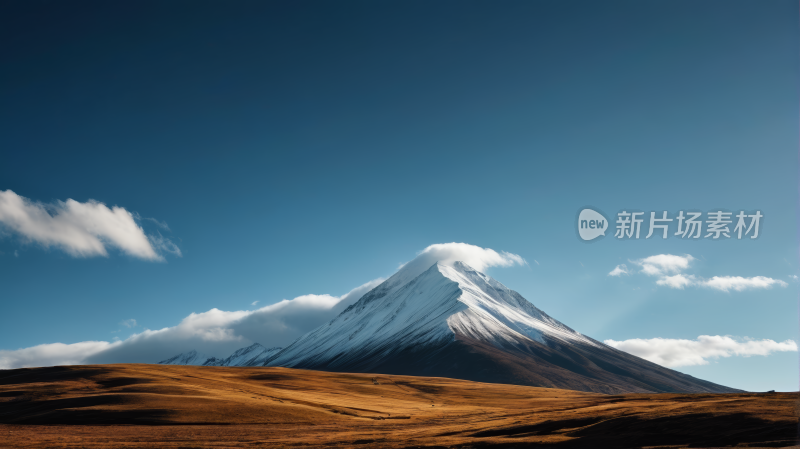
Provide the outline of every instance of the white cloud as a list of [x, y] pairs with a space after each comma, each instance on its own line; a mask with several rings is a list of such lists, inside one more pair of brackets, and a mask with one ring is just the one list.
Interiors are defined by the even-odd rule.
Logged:
[[785, 287], [789, 285], [786, 282], [762, 276], [746, 278], [738, 276], [715, 276], [710, 279], [702, 281], [702, 285], [711, 288], [727, 292], [731, 290], [742, 291], [747, 289], [770, 288], [774, 285]]
[[626, 265], [624, 264], [620, 264], [615, 267], [612, 271], [607, 274], [610, 276], [618, 276], [630, 274]]
[[502, 251], [498, 253], [491, 249], [464, 243], [446, 243], [430, 245], [420, 252], [413, 260], [401, 265], [399, 274], [402, 274], [404, 279], [410, 279], [420, 274], [438, 262], [447, 265], [451, 265], [456, 262], [462, 262], [479, 271], [483, 272], [490, 267], [509, 267], [515, 265], [527, 265], [525, 259], [518, 255]]
[[[706, 279], [683, 273], [695, 259], [691, 255], [679, 256], [667, 254], [660, 254], [637, 260], [631, 262], [642, 267], [640, 272], [652, 276], [658, 276], [657, 285], [664, 286], [675, 289], [683, 289], [688, 286], [697, 286], [715, 289], [726, 292], [731, 290], [740, 291], [748, 289], [766, 289], [775, 286], [787, 287], [789, 285], [784, 281], [762, 276], [749, 277], [731, 276], [715, 276], [710, 279]], [[616, 267], [609, 275], [616, 276], [629, 273], [625, 264]]]
[[475, 269], [479, 271], [484, 271], [490, 267], [509, 267], [515, 265], [527, 265], [525, 259], [518, 255], [502, 251], [499, 253], [491, 249], [463, 243], [454, 243], [435, 244], [427, 247], [410, 263], [415, 263], [427, 264], [426, 269], [435, 263], [440, 262], [449, 265], [457, 261], [463, 262]]
[[84, 363], [87, 358], [121, 344], [116, 342], [112, 343], [101, 341], [88, 341], [72, 344], [55, 343], [47, 344], [16, 350], [0, 350], [0, 369], [4, 369], [79, 364]]
[[732, 290], [737, 291], [741, 291], [749, 289], [767, 289], [776, 286], [786, 287], [789, 285], [784, 281], [762, 276], [757, 276], [748, 278], [737, 276], [715, 276], [710, 279], [706, 279], [698, 278], [693, 275], [678, 274], [673, 276], [664, 276], [660, 279], [656, 281], [657, 285], [665, 286], [676, 289], [682, 289], [687, 286], [697, 286], [710, 288], [726, 292]]
[[677, 274], [672, 276], [665, 276], [655, 282], [657, 283], [655, 284], [669, 287], [675, 289], [684, 289], [684, 287], [692, 285], [696, 282], [694, 275], [689, 275]]
[[252, 306], [255, 306], [261, 301], [257, 300], [251, 303]]
[[747, 357], [756, 355], [766, 356], [774, 352], [789, 351], [799, 351], [796, 342], [789, 340], [780, 343], [769, 339], [757, 340], [746, 338], [737, 340], [729, 336], [715, 336], [701, 335], [695, 340], [654, 338], [650, 339], [632, 339], [623, 341], [605, 340], [606, 344], [615, 348], [629, 353], [663, 366], [672, 368], [684, 366], [705, 365], [709, 363], [707, 359], [712, 358], [739, 356]]
[[128, 328], [132, 328], [137, 326], [137, 321], [134, 319], [129, 319], [121, 322], [120, 325], [124, 326]]
[[10, 190], [0, 191], [0, 223], [10, 230], [18, 234], [28, 241], [37, 243], [47, 247], [58, 247], [75, 257], [107, 256], [109, 247], [116, 248], [129, 255], [148, 260], [164, 260], [159, 251], [164, 251], [180, 255], [180, 250], [170, 241], [162, 236], [147, 236], [137, 223], [133, 214], [122, 207], [115, 206], [109, 209], [105, 204], [90, 200], [84, 203], [69, 199], [65, 202], [59, 201], [48, 205], [32, 201], [18, 195]]
[[798, 281], [798, 276], [796, 275], [789, 275], [789, 278], [794, 279], [792, 280]]
[[641, 272], [648, 275], [659, 276], [667, 274], [680, 272], [688, 268], [691, 261], [695, 260], [691, 255], [679, 256], [667, 254], [661, 254], [630, 262], [637, 264], [642, 267]]

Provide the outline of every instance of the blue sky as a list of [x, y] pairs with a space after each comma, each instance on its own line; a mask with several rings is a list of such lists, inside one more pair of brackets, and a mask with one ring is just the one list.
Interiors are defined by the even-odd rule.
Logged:
[[[696, 339], [702, 335], [798, 341], [798, 240], [798, 4], [789, 1], [551, 2], [240, 2], [231, 5], [212, 2], [62, 3], [11, 2], [0, 7], [0, 189], [52, 207], [59, 201], [95, 201], [136, 213], [144, 234], [161, 236], [178, 247], [155, 248], [164, 260], [147, 259], [109, 245], [106, 255], [82, 256], [28, 239], [6, 223], [0, 238], [0, 351], [45, 344], [105, 341], [175, 325], [191, 313], [247, 310], [308, 294], [342, 296], [359, 285], [389, 275], [432, 243], [461, 242], [520, 255], [529, 265], [489, 268], [487, 272], [559, 320], [596, 339]], [[608, 237], [589, 245], [576, 239], [576, 212], [588, 204], [614, 218], [617, 211], [760, 210], [764, 216], [758, 239], [618, 241]], [[725, 385], [752, 390], [797, 390], [797, 351], [707, 359], [709, 364], [682, 367], [678, 370]], [[647, 275], [607, 276], [615, 266], [659, 254], [692, 255], [690, 273], [707, 279], [715, 276], [770, 277], [787, 285], [726, 292], [702, 287], [668, 288]], [[133, 328], [119, 323], [135, 318]]]

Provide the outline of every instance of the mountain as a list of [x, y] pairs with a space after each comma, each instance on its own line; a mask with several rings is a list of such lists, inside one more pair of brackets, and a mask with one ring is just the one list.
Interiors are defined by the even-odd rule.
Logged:
[[516, 292], [462, 262], [441, 263], [425, 266], [414, 260], [361, 298], [334, 319], [299, 338], [285, 348], [266, 348], [257, 343], [238, 350], [225, 359], [204, 356], [191, 351], [160, 362], [164, 364], [186, 364], [216, 366], [278, 366], [329, 371], [374, 373], [444, 377], [486, 382], [569, 389], [611, 394], [664, 392], [723, 393], [740, 391], [677, 372], [613, 348], [573, 330], [536, 307]]
[[214, 357], [210, 357], [204, 354], [201, 354], [194, 350], [185, 352], [165, 360], [158, 362], [158, 364], [173, 365], [186, 365], [209, 366], [214, 366], [221, 361]]
[[516, 292], [461, 262], [437, 263], [429, 267], [407, 266], [365, 295], [330, 322], [301, 337], [266, 360], [262, 365], [334, 371], [446, 377], [477, 381], [570, 389], [613, 394], [635, 392], [735, 392], [739, 391], [674, 371], [613, 348], [577, 332], [537, 308]]
[[194, 350], [181, 354], [160, 362], [158, 364], [181, 365], [216, 366], [262, 366], [264, 362], [282, 349], [278, 347], [271, 348], [267, 348], [255, 342], [253, 345], [239, 349], [225, 359], [221, 359], [200, 354]]

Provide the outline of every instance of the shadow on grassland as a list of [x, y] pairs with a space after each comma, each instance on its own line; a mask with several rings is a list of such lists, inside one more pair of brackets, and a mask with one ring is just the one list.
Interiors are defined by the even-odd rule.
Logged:
[[673, 445], [687, 447], [702, 447], [733, 446], [741, 444], [756, 444], [761, 447], [784, 447], [796, 444], [797, 434], [797, 420], [774, 421], [762, 419], [746, 413], [723, 415], [705, 413], [676, 416], [664, 416], [647, 419], [634, 416], [627, 416], [608, 419], [596, 418], [573, 419], [560, 421], [546, 421], [538, 424], [495, 429], [473, 433], [473, 437], [505, 437], [510, 439], [528, 436], [561, 434], [575, 439], [554, 444], [521, 443], [512, 441], [495, 443], [483, 442], [471, 445], [510, 448], [524, 447], [583, 448], [612, 447], [617, 448], [637, 448], [647, 446]]

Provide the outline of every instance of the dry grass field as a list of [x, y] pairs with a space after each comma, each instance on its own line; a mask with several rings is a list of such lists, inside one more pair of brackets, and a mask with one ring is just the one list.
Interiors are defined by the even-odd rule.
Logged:
[[183, 447], [348, 447], [381, 448], [430, 447], [452, 448], [484, 447], [623, 448], [656, 447], [784, 447], [796, 444], [798, 422], [796, 415], [797, 393], [749, 394], [634, 394], [613, 396], [564, 390], [481, 383], [441, 378], [334, 373], [276, 368], [199, 367], [127, 364], [41, 368], [0, 371], [0, 447]]

